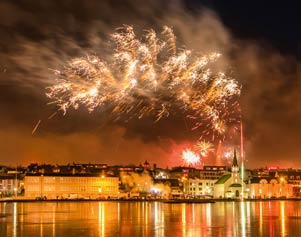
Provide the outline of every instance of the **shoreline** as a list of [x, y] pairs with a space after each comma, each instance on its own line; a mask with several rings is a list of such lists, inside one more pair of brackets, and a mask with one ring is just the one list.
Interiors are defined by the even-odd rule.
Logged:
[[238, 199], [106, 199], [102, 200], [92, 199], [53, 199], [41, 200], [22, 198], [0, 198], [0, 203], [11, 202], [65, 202], [161, 202], [169, 204], [188, 203], [205, 203], [226, 202], [252, 202], [281, 201], [301, 201], [301, 198], [284, 198], [262, 199], [251, 199], [245, 198], [244, 200]]

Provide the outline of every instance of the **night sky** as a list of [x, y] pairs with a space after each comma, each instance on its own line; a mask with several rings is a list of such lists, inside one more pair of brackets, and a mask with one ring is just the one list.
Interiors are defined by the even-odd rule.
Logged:
[[[301, 35], [299, 24], [298, 8], [288, 3], [270, 4], [253, 1], [195, 1], [165, 1], [155, 0], [146, 2], [137, 0], [69, 1], [37, 1], [32, 0], [16, 1], [0, 1], [0, 164], [13, 165], [34, 162], [58, 164], [74, 162], [120, 164], [140, 164], [145, 160], [163, 167], [181, 164], [181, 150], [193, 145], [199, 136], [200, 131], [191, 131], [192, 123], [179, 113], [155, 123], [149, 118], [137, 120], [114, 122], [106, 111], [98, 109], [90, 114], [84, 107], [77, 110], [69, 110], [65, 116], [60, 112], [51, 119], [47, 119], [57, 108], [53, 105], [48, 105], [49, 99], [45, 97], [46, 87], [56, 82], [52, 69], [60, 69], [72, 58], [90, 54], [107, 55], [109, 50], [108, 43], [108, 35], [114, 32], [115, 28], [125, 24], [133, 25], [138, 32], [151, 28], [158, 30], [164, 25], [172, 26], [178, 38], [178, 42], [187, 48], [205, 53], [216, 50], [222, 53], [222, 61], [220, 66], [229, 70], [242, 86], [242, 92], [239, 99], [244, 123], [246, 166], [250, 168], [272, 166], [301, 168], [301, 72], [300, 63]], [[225, 142], [223, 146], [239, 149], [239, 133], [232, 140]], [[40, 119], [41, 123], [36, 132], [32, 136], [32, 130]], [[210, 160], [203, 161], [209, 165]]]

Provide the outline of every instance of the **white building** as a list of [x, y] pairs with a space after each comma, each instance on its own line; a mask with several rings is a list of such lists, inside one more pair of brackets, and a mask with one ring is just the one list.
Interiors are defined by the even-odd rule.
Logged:
[[191, 178], [187, 178], [189, 179], [185, 179], [183, 183], [183, 191], [185, 195], [185, 197], [190, 198], [188, 197], [195, 198], [205, 196], [213, 196], [214, 186], [214, 185], [217, 180], [211, 179], [207, 179]]
[[249, 197], [252, 198], [279, 198], [281, 197], [286, 198], [291, 197], [294, 195], [293, 188], [293, 184], [288, 183], [285, 178], [281, 177], [253, 177], [249, 182], [247, 186], [247, 190], [249, 191]]
[[[227, 174], [218, 179], [214, 186], [214, 198], [240, 198], [242, 195], [242, 190], [245, 190], [245, 184], [243, 183], [241, 178], [239, 174], [239, 168], [236, 155], [236, 151], [234, 151], [234, 155], [233, 160], [231, 174]], [[247, 196], [245, 192], [244, 193], [243, 197]], [[244, 187], [241, 186], [244, 185]]]
[[19, 192], [20, 194], [20, 189], [21, 183], [19, 179], [14, 175], [2, 174], [4, 175], [0, 175], [0, 197], [11, 196], [16, 196]]

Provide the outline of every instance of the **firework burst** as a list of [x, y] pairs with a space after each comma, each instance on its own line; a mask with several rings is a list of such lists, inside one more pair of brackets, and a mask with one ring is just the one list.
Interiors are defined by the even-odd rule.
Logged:
[[187, 149], [182, 152], [182, 158], [185, 164], [186, 165], [191, 166], [195, 166], [199, 164], [200, 164], [201, 160], [200, 161], [200, 156], [194, 152], [188, 149]]
[[156, 122], [173, 114], [180, 113], [195, 120], [194, 130], [204, 126], [218, 135], [224, 134], [229, 121], [229, 107], [234, 105], [232, 98], [240, 94], [240, 88], [235, 79], [228, 76], [223, 72], [216, 72], [210, 68], [222, 56], [217, 52], [213, 52], [206, 55], [195, 53], [190, 50], [177, 50], [176, 38], [171, 27], [164, 26], [161, 34], [157, 34], [154, 30], [148, 30], [140, 40], [136, 35], [132, 26], [125, 26], [118, 29], [110, 36], [115, 46], [112, 55], [112, 61], [107, 61], [94, 55], [72, 59], [62, 70], [55, 70], [57, 83], [47, 88], [47, 95], [59, 108], [65, 114], [70, 107], [76, 109], [82, 104], [91, 112], [98, 108], [106, 108], [117, 119], [125, 115], [130, 118], [152, 117]]
[[199, 153], [202, 157], [206, 157], [209, 153], [214, 151], [214, 145], [212, 143], [205, 141], [199, 141], [201, 142], [197, 142], [197, 144], [195, 146], [196, 151], [200, 152]]

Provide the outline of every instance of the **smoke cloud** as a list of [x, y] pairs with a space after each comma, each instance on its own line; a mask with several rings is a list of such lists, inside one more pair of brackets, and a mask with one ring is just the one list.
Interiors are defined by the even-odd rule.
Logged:
[[[76, 111], [68, 111], [66, 117], [59, 113], [51, 119], [47, 119], [57, 108], [53, 105], [47, 105], [48, 101], [45, 95], [45, 88], [56, 81], [52, 69], [60, 69], [73, 57], [84, 56], [89, 53], [107, 57], [111, 49], [108, 37], [116, 28], [126, 24], [133, 25], [138, 34], [151, 27], [159, 31], [164, 24], [173, 27], [180, 47], [196, 50], [205, 53], [217, 50], [223, 55], [218, 67], [229, 71], [242, 84], [242, 93], [240, 101], [245, 129], [247, 168], [269, 165], [278, 165], [288, 167], [301, 165], [301, 150], [299, 144], [301, 137], [301, 95], [300, 62], [292, 56], [282, 54], [265, 42], [244, 40], [232, 35], [214, 11], [203, 8], [197, 13], [189, 11], [180, 0], [169, 3], [154, 0], [142, 3], [138, 0], [90, 1], [42, 1], [24, 0], [22, 1], [1, 1], [0, 6], [0, 122], [1, 126], [0, 139], [1, 163], [7, 164], [18, 163], [27, 164], [32, 161], [49, 163], [90, 162], [118, 164], [141, 163], [145, 160], [163, 167], [181, 164], [179, 148], [191, 145], [198, 139], [200, 131], [191, 131], [192, 124], [189, 119], [178, 116], [173, 116], [157, 123], [147, 119], [115, 123], [106, 112], [98, 110], [90, 114], [83, 107]], [[226, 142], [228, 146], [239, 147], [239, 134], [233, 134], [233, 140]], [[32, 130], [40, 119], [41, 123], [33, 135]]]

